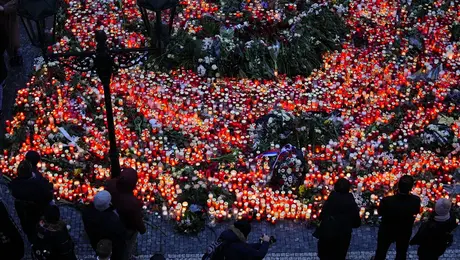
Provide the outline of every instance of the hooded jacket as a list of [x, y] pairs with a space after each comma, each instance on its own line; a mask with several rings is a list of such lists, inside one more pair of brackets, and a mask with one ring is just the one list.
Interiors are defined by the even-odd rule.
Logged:
[[224, 260], [245, 260], [260, 259], [264, 258], [268, 251], [269, 246], [268, 242], [250, 244], [246, 243], [246, 238], [240, 230], [233, 226], [231, 228], [225, 231], [220, 235], [220, 239], [224, 240], [226, 244], [223, 249], [223, 255], [225, 256]]
[[135, 189], [137, 182], [138, 178], [137, 173], [134, 169], [130, 168], [126, 168], [121, 171], [120, 177], [113, 179], [109, 180], [106, 185], [107, 191], [109, 191], [112, 197], [112, 202], [115, 208], [119, 214], [121, 220], [127, 229], [138, 231], [139, 233], [143, 234], [147, 231], [145, 225], [143, 221], [142, 204], [133, 194], [133, 190]]
[[32, 177], [31, 178], [21, 177], [17, 177], [11, 182], [10, 187], [12, 191], [12, 194], [15, 199], [15, 206], [21, 225], [29, 240], [32, 241], [35, 239], [35, 228], [44, 212], [45, 209], [49, 204], [53, 198], [52, 192], [46, 182], [40, 179]]
[[82, 217], [85, 230], [89, 238], [92, 248], [96, 251], [98, 242], [103, 239], [109, 239], [112, 243], [112, 260], [123, 259], [123, 253], [126, 247], [125, 237], [126, 235], [126, 231], [119, 217], [112, 208], [110, 208], [102, 212], [96, 209], [92, 203], [83, 212]]

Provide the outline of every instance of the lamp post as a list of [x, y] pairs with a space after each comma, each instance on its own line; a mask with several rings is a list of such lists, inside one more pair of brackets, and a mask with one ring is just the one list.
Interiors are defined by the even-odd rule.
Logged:
[[[45, 0], [47, 1], [39, 0], [30, 0], [26, 1], [22, 0], [19, 0], [18, 5], [18, 14], [23, 24], [27, 34], [30, 40], [32, 45], [38, 47], [42, 48], [42, 52], [46, 51], [45, 49], [46, 45], [45, 26], [46, 28], [45, 22], [48, 17], [53, 17], [53, 28], [56, 22], [56, 16], [58, 8], [58, 0]], [[53, 33], [53, 37], [52, 41], [54, 41], [54, 30]]]
[[[57, 0], [20, 0], [18, 4], [18, 16], [20, 16], [26, 28], [28, 36], [32, 44], [41, 48], [43, 55], [45, 59], [74, 58], [77, 64], [66, 64], [64, 61], [63, 64], [79, 71], [88, 71], [95, 70], [103, 86], [109, 141], [110, 144], [109, 155], [111, 166], [111, 178], [119, 176], [121, 171], [118, 151], [116, 143], [115, 127], [114, 123], [110, 87], [111, 79], [115, 69], [122, 67], [129, 67], [137, 64], [147, 56], [151, 52], [157, 50], [153, 48], [109, 49], [107, 45], [107, 34], [103, 31], [97, 31], [95, 36], [96, 44], [96, 51], [56, 53], [47, 53], [47, 43], [45, 35], [45, 20], [49, 17], [57, 14]], [[130, 59], [123, 64], [122, 58], [128, 56], [133, 53], [144, 53], [144, 55], [135, 59]], [[115, 64], [114, 56], [122, 57], [118, 59], [120, 64]], [[53, 43], [54, 41], [54, 29], [53, 31]]]
[[[179, 2], [178, 0], [137, 0], [137, 3], [148, 35], [155, 38], [154, 44], [161, 50], [163, 44], [166, 45], [165, 40], [162, 36], [163, 31], [162, 29], [163, 25], [162, 23], [161, 16], [163, 11], [170, 10], [170, 17], [168, 25], [168, 35], [170, 35], [172, 31], [172, 27], [177, 6]], [[153, 35], [149, 18], [148, 11], [155, 12], [155, 20], [156, 18], [155, 27], [155, 35]]]

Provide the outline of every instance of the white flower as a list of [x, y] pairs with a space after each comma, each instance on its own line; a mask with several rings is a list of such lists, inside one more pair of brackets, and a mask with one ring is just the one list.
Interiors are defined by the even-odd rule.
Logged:
[[211, 49], [213, 42], [212, 38], [208, 37], [206, 38], [204, 38], [202, 44], [203, 42], [202, 49], [204, 51], [205, 51], [209, 49]]
[[206, 70], [204, 66], [202, 65], [200, 65], [197, 70], [197, 71], [200, 77], [201, 76], [205, 76], [206, 72]]
[[217, 70], [218, 67], [214, 64], [211, 66], [212, 70]]
[[273, 117], [270, 117], [268, 121], [268, 125], [271, 125], [273, 123], [274, 119]]
[[184, 189], [188, 190], [188, 188], [189, 190], [191, 186], [188, 184], [187, 183], [184, 187]]

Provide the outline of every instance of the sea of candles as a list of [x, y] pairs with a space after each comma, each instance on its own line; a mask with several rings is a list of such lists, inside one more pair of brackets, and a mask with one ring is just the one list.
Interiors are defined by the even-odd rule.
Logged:
[[[404, 174], [419, 176], [413, 192], [427, 202], [451, 195], [443, 186], [454, 184], [453, 172], [460, 167], [458, 139], [460, 135], [460, 119], [450, 125], [456, 139], [456, 148], [446, 156], [424, 149], [410, 151], [408, 141], [441, 115], [450, 115], [460, 104], [448, 104], [444, 101], [448, 93], [460, 84], [460, 63], [459, 42], [452, 42], [449, 27], [460, 19], [460, 5], [450, 5], [450, 1], [434, 0], [434, 6], [448, 5], [442, 16], [432, 9], [423, 19], [410, 18], [408, 6], [395, 1], [363, 1], [352, 1], [344, 17], [351, 30], [342, 50], [324, 55], [324, 66], [307, 77], [286, 78], [282, 74], [275, 80], [261, 80], [218, 78], [202, 78], [193, 72], [178, 68], [168, 73], [146, 71], [141, 66], [120, 70], [112, 79], [112, 100], [121, 165], [137, 169], [140, 178], [134, 194], [147, 205], [155, 204], [158, 197], [163, 198], [162, 215], [179, 221], [192, 204], [187, 201], [178, 201], [178, 195], [183, 191], [187, 178], [175, 175], [178, 169], [188, 166], [194, 167], [194, 175], [206, 185], [215, 185], [226, 189], [235, 195], [234, 203], [217, 197], [210, 192], [205, 206], [210, 216], [217, 221], [233, 218], [248, 218], [275, 223], [280, 220], [315, 220], [335, 181], [341, 176], [352, 180], [355, 192], [368, 196], [361, 208], [362, 218], [369, 219], [376, 214], [375, 209], [382, 197], [391, 194], [399, 177]], [[7, 136], [23, 135], [27, 138], [4, 152], [0, 160], [0, 170], [6, 175], [15, 176], [17, 166], [29, 149], [36, 149], [44, 156], [39, 168], [54, 186], [56, 197], [70, 201], [88, 203], [101, 187], [102, 181], [110, 177], [107, 133], [102, 86], [94, 73], [79, 73], [47, 64], [31, 78], [26, 88], [18, 91], [15, 117], [7, 123]], [[301, 147], [308, 167], [304, 182], [305, 189], [318, 189], [310, 201], [301, 200], [296, 192], [274, 190], [261, 184], [271, 170], [268, 162], [251, 149], [252, 140], [249, 129], [256, 119], [272, 110], [275, 105], [297, 113], [311, 111], [339, 111], [344, 124], [339, 140], [323, 145]], [[69, 50], [74, 39], [82, 50], [94, 49], [94, 30], [103, 29], [109, 34], [110, 44], [115, 47], [143, 47], [147, 39], [140, 33], [126, 31], [122, 24], [140, 20], [135, 0], [123, 0], [121, 8], [111, 2], [89, 0], [84, 7], [80, 1], [66, 0], [68, 7], [64, 27], [68, 34], [50, 48], [57, 53]], [[193, 0], [184, 0], [174, 26], [179, 27], [206, 14], [212, 14], [218, 17], [234, 16], [233, 21], [244, 23], [240, 13], [224, 14], [216, 4]], [[394, 110], [408, 101], [415, 107], [404, 111], [402, 122], [390, 133], [367, 131], [370, 126], [386, 124], [399, 115]], [[403, 35], [414, 27], [421, 33], [425, 51], [417, 56], [408, 55], [412, 46]], [[263, 8], [260, 1], [247, 1], [245, 7], [257, 19], [278, 18], [274, 11]], [[434, 81], [413, 81], [407, 78], [421, 68], [428, 70], [442, 65], [443, 69]], [[351, 36], [360, 29], [368, 39], [368, 44], [360, 48], [353, 45]], [[235, 162], [217, 162], [211, 159], [239, 150]], [[180, 145], [170, 132], [180, 133], [184, 140]], [[146, 120], [150, 126], [136, 124], [136, 117]], [[61, 127], [68, 131], [73, 140], [64, 138]], [[69, 124], [80, 130], [79, 136], [68, 129]], [[55, 76], [56, 70], [64, 70], [64, 79]], [[424, 203], [424, 212], [430, 212], [430, 203]], [[82, 77], [75, 85], [71, 79], [77, 75]], [[433, 101], [425, 101], [429, 93], [434, 95]], [[460, 207], [460, 195], [452, 200]], [[362, 24], [364, 16], [372, 23]], [[321, 166], [324, 161], [331, 162], [328, 167]], [[20, 133], [25, 127], [35, 130]], [[392, 54], [396, 47], [401, 52], [397, 55]], [[360, 170], [366, 170], [367, 174], [356, 174]]]

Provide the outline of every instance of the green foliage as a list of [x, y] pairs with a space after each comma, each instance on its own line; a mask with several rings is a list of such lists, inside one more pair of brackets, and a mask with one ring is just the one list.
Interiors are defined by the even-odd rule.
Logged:
[[234, 162], [237, 160], [240, 153], [240, 151], [236, 149], [230, 153], [223, 155], [219, 157], [209, 159], [212, 161], [219, 162], [229, 163]]
[[168, 141], [168, 143], [172, 144], [178, 147], [179, 148], [184, 148], [189, 146], [189, 142], [190, 142], [189, 138], [186, 137], [182, 132], [178, 131], [171, 130], [168, 130], [164, 131], [163, 135], [167, 137]]
[[324, 113], [312, 113], [314, 112], [305, 113], [295, 116], [282, 110], [274, 110], [269, 114], [258, 119], [254, 132], [255, 136], [254, 142], [256, 150], [263, 151], [268, 150], [271, 144], [279, 144], [281, 147], [287, 144], [291, 144], [297, 147], [306, 147], [309, 145], [327, 145], [330, 140], [337, 140], [342, 130], [342, 123], [332, 115]]
[[302, 184], [299, 188], [298, 193], [298, 199], [300, 199], [303, 203], [308, 204], [312, 203], [315, 201], [315, 197], [323, 195], [322, 194], [322, 188], [316, 187], [311, 188], [307, 188], [303, 185]]
[[240, 10], [241, 2], [241, 0], [220, 0], [221, 8], [224, 12], [235, 12], [239, 10]]
[[204, 213], [200, 212], [191, 212], [191, 211], [187, 209], [183, 215], [181, 221], [177, 222], [175, 222], [175, 227], [176, 231], [180, 233], [193, 234], [197, 234], [203, 230], [204, 230], [205, 226], [205, 217]]
[[[260, 78], [275, 78], [279, 72], [288, 76], [303, 75], [308, 75], [322, 64], [322, 55], [326, 52], [340, 49], [341, 43], [348, 31], [343, 19], [326, 6], [321, 6], [310, 12], [305, 11], [305, 16], [300, 15], [300, 11], [288, 12], [282, 21], [270, 22], [263, 19], [248, 22], [249, 14], [245, 9], [241, 9], [242, 17], [230, 16], [220, 20], [215, 17], [205, 16], [192, 22], [195, 26], [200, 25], [202, 29], [194, 35], [184, 28], [179, 28], [173, 36], [163, 55], [149, 61], [149, 68], [168, 70], [179, 67], [196, 70], [200, 76], [214, 77], [218, 76]], [[221, 1], [221, 10], [239, 10], [242, 3], [240, 0]], [[310, 8], [313, 4], [306, 4], [304, 10]], [[283, 4], [278, 3], [279, 8], [284, 8]], [[228, 24], [233, 25], [229, 29]]]
[[460, 41], [460, 23], [455, 23], [457, 24], [453, 24], [451, 28], [452, 40], [453, 41]]
[[199, 38], [210, 37], [214, 37], [214, 36], [219, 34], [220, 30], [220, 23], [216, 20], [210, 17], [206, 16], [202, 18], [202, 24], [203, 28], [201, 32], [200, 30], [199, 37]]

